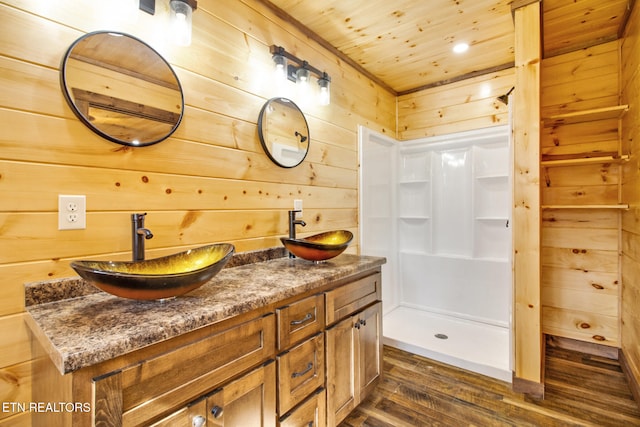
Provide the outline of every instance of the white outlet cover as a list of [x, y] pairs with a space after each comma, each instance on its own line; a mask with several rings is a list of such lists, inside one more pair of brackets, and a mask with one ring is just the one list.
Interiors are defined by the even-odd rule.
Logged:
[[301, 211], [296, 213], [296, 217], [297, 219], [302, 218], [303, 214], [303, 203], [302, 199], [294, 199], [294, 204], [293, 209], [297, 211]]
[[86, 229], [86, 195], [59, 195], [58, 202], [58, 229], [63, 230]]

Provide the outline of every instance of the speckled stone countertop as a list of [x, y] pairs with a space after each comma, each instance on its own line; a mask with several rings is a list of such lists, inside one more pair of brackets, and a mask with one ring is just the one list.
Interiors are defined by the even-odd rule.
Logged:
[[344, 254], [323, 263], [316, 264], [300, 259], [278, 258], [247, 264], [238, 263], [221, 271], [205, 285], [185, 295], [166, 301], [140, 301], [124, 299], [99, 291], [78, 278], [71, 278], [25, 285], [27, 297], [27, 323], [48, 353], [58, 370], [63, 374], [96, 364], [214, 323], [323, 286], [340, 279], [378, 267], [385, 263], [385, 258]]

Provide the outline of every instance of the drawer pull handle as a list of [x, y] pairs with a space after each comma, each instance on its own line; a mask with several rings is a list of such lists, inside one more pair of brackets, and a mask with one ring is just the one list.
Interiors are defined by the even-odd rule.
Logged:
[[211, 414], [215, 417], [213, 418], [218, 418], [222, 416], [223, 414], [223, 408], [219, 406], [215, 405], [211, 410]]
[[295, 372], [291, 374], [291, 377], [294, 378], [300, 377], [304, 375], [310, 371], [313, 367], [313, 362], [309, 362], [307, 366], [303, 371], [299, 372]]
[[302, 319], [298, 320], [293, 320], [289, 323], [293, 326], [296, 326], [304, 323], [309, 320], [313, 318], [313, 316], [311, 313], [307, 313]]

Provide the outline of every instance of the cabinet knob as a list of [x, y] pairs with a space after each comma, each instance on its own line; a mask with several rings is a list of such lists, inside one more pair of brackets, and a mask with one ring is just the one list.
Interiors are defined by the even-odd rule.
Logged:
[[359, 322], [362, 326], [366, 326], [366, 320], [362, 319], [360, 319]]
[[223, 415], [223, 408], [217, 405], [213, 407], [212, 406], [211, 413], [214, 417], [214, 418], [218, 418]]
[[192, 426], [195, 427], [201, 427], [205, 426], [206, 422], [206, 418], [200, 415], [196, 415], [198, 416], [194, 416], [192, 420]]

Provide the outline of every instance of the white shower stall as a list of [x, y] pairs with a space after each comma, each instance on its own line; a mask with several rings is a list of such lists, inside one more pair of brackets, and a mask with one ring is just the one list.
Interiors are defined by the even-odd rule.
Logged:
[[512, 298], [511, 227], [511, 166], [510, 133], [508, 125], [401, 142], [360, 128], [361, 157], [361, 253], [387, 257], [387, 263], [383, 268], [384, 343], [447, 363], [507, 381], [511, 381], [511, 316]]

